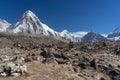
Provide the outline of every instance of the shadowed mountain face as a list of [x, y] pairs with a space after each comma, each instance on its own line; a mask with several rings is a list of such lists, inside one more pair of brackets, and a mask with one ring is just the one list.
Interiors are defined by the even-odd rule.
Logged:
[[92, 32], [90, 32], [84, 36], [81, 41], [82, 42], [86, 42], [84, 43], [89, 42], [95, 42], [107, 40], [107, 38], [106, 38], [103, 36], [102, 36], [99, 34]]

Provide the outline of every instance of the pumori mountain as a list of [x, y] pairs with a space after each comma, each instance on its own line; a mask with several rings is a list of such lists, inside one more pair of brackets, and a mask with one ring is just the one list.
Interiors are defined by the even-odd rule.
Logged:
[[21, 33], [36, 34], [47, 35], [51, 36], [55, 36], [59, 37], [60, 36], [59, 33], [58, 33], [52, 29], [47, 26], [48, 25], [41, 23], [43, 22], [40, 22], [39, 18], [32, 12], [30, 10], [26, 11], [23, 15], [22, 18], [19, 19], [16, 23], [12, 25], [7, 28], [7, 31], [15, 33]]
[[120, 27], [117, 27], [115, 30], [108, 35], [108, 38], [112, 40], [120, 40]]
[[84, 43], [89, 42], [93, 42], [104, 41], [108, 39], [103, 36], [97, 33], [93, 32], [90, 32], [88, 33], [82, 38], [81, 42], [85, 42]]

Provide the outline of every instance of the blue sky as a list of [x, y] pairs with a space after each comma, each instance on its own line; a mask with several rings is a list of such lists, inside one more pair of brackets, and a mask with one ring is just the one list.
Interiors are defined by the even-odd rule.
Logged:
[[81, 31], [94, 31], [100, 33], [106, 34], [112, 31], [117, 27], [120, 26], [120, 0], [0, 0], [0, 18], [3, 19], [4, 19], [11, 23], [15, 23], [22, 15], [25, 11], [30, 10], [34, 12], [39, 18], [42, 22], [46, 24], [52, 28], [57, 31], [61, 31], [65, 29], [72, 32]]

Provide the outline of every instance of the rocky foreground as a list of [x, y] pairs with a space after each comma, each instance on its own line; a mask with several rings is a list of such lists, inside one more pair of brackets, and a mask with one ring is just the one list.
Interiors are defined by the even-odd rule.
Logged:
[[0, 80], [120, 80], [120, 41], [109, 41], [90, 43], [75, 43], [56, 39], [52, 37], [44, 36], [38, 36], [40, 37], [34, 36], [12, 35], [0, 34]]

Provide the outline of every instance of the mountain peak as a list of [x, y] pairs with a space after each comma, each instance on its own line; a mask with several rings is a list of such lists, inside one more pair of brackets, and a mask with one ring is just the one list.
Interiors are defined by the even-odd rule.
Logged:
[[6, 31], [6, 27], [7, 29], [11, 24], [6, 21], [7, 20], [0, 19], [0, 32]]
[[36, 17], [37, 19], [37, 17], [32, 11], [28, 10], [23, 14], [23, 18], [30, 17]]
[[111, 38], [120, 37], [120, 26], [118, 27], [112, 32], [108, 35], [108, 38]]
[[115, 33], [116, 32], [120, 32], [120, 26], [116, 28], [113, 32]]
[[15, 33], [27, 33], [34, 34], [38, 34], [42, 33], [43, 25], [42, 27], [41, 23], [39, 19], [32, 11], [28, 10], [29, 11], [26, 11], [20, 19], [14, 24], [7, 29], [7, 30], [11, 30]]
[[93, 34], [91, 35], [95, 34], [93, 35], [98, 35], [98, 33], [92, 32], [88, 32], [88, 34]]
[[6, 21], [6, 20], [0, 19], [0, 22], [8, 24], [11, 24]]
[[103, 36], [97, 33], [93, 32], [91, 32], [87, 33], [82, 39], [81, 42], [86, 42], [84, 43], [89, 42], [95, 42], [107, 40], [108, 39]]
[[68, 30], [64, 30], [60, 33], [69, 33], [69, 31]]
[[31, 10], [27, 10], [26, 13], [33, 13]]
[[89, 32], [81, 31], [79, 32], [73, 32], [72, 34], [76, 37], [82, 38], [84, 36]]
[[34, 14], [31, 10], [27, 10], [24, 14]]

